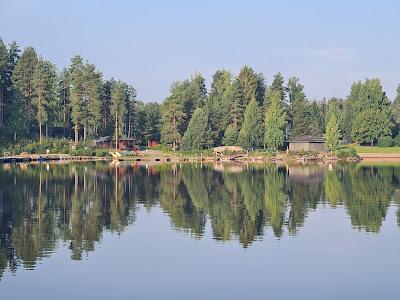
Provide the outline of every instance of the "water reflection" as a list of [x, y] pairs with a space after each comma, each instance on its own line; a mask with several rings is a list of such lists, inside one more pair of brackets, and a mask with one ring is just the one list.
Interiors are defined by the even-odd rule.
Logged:
[[[296, 235], [303, 225], [310, 210], [321, 209], [326, 205], [334, 208], [344, 205], [354, 228], [361, 231], [379, 233], [390, 204], [400, 204], [399, 180], [400, 176], [400, 166], [368, 166], [347, 164], [331, 166], [317, 165], [308, 166], [240, 165], [169, 164], [148, 166], [100, 163], [74, 163], [61, 165], [0, 165], [0, 278], [7, 268], [13, 272], [21, 265], [32, 270], [40, 260], [54, 252], [60, 244], [69, 245], [72, 260], [81, 260], [83, 254], [95, 250], [95, 244], [101, 241], [104, 230], [121, 234], [127, 226], [134, 222], [136, 209], [143, 207], [150, 212], [152, 207], [159, 205], [170, 218], [173, 228], [190, 233], [195, 238], [202, 238], [206, 227], [206, 222], [210, 222], [214, 239], [223, 241], [237, 239], [243, 247], [247, 247], [254, 241], [262, 238], [266, 229], [271, 228], [274, 235], [279, 238], [286, 234]], [[397, 210], [397, 221], [400, 227], [400, 210]]]

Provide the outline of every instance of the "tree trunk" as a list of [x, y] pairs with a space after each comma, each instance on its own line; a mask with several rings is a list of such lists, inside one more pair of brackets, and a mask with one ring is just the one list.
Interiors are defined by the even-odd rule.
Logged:
[[4, 104], [3, 87], [4, 86], [0, 85], [0, 127], [2, 127], [4, 123]]
[[45, 129], [46, 135], [46, 139], [48, 139], [48, 126], [46, 123]]
[[39, 123], [39, 144], [42, 145], [42, 125], [43, 124]]
[[128, 138], [131, 138], [131, 118], [129, 115], [128, 120]]
[[115, 149], [118, 150], [118, 114], [116, 111], [115, 122]]
[[79, 137], [78, 126], [76, 123], [75, 128], [75, 144], [78, 144], [79, 140]]
[[174, 129], [173, 144], [173, 151], [177, 150], [176, 149], [177, 140], [176, 137], [176, 119], [174, 114], [173, 125]]
[[84, 126], [84, 137], [83, 138], [85, 144], [86, 142], [87, 128], [86, 123]]

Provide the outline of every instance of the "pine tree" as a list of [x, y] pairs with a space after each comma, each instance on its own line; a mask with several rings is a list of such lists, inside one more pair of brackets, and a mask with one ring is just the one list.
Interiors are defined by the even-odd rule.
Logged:
[[247, 149], [261, 146], [263, 143], [263, 130], [262, 113], [260, 108], [255, 98], [253, 98], [250, 102], [245, 111], [243, 124], [238, 137], [238, 145], [239, 145]]
[[67, 128], [70, 124], [70, 117], [71, 111], [70, 113], [71, 108], [70, 99], [70, 81], [69, 74], [67, 69], [63, 69], [59, 77], [58, 86], [57, 85], [58, 102], [58, 106], [60, 109], [62, 123], [63, 131], [63, 136], [65, 137]]
[[84, 127], [84, 143], [87, 139], [88, 130], [91, 136], [95, 136], [97, 134], [97, 130], [101, 122], [102, 117], [101, 112], [101, 98], [102, 78], [102, 74], [98, 71], [96, 69], [95, 65], [86, 63], [83, 70], [84, 82], [83, 87], [84, 93], [81, 104], [82, 116], [82, 124]]
[[1, 38], [0, 39], [0, 126], [1, 128], [4, 124], [4, 115], [5, 99], [5, 95], [6, 75], [9, 57], [7, 56], [9, 55], [8, 50], [6, 46], [3, 42]]
[[114, 125], [115, 131], [114, 138], [115, 136], [115, 148], [118, 149], [119, 145], [118, 141], [121, 131], [126, 114], [127, 109], [126, 106], [126, 98], [125, 100], [126, 94], [125, 85], [122, 81], [117, 81], [114, 86], [112, 91], [111, 102], [111, 113], [115, 121]]
[[265, 129], [264, 142], [267, 147], [276, 149], [283, 145], [285, 138], [285, 130], [287, 122], [286, 119], [286, 113], [282, 105], [281, 98], [281, 94], [279, 90], [276, 90], [271, 93], [270, 97], [271, 103], [268, 108], [265, 115]]
[[82, 124], [84, 116], [85, 115], [83, 111], [84, 107], [83, 103], [84, 99], [84, 67], [82, 58], [79, 56], [74, 56], [71, 60], [71, 65], [69, 69], [69, 73], [71, 82], [70, 96], [71, 112], [71, 118], [74, 125], [75, 139], [75, 144], [77, 144], [79, 140], [79, 128]]
[[198, 107], [193, 114], [182, 140], [182, 150], [198, 150], [207, 148], [211, 145], [210, 140], [211, 129], [209, 124], [208, 113], [206, 108]]
[[188, 118], [185, 107], [188, 83], [187, 81], [182, 83], [180, 82], [174, 83], [171, 88], [171, 94], [165, 101], [162, 106], [162, 125], [161, 138], [163, 143], [167, 144], [171, 143], [174, 150], [176, 150], [181, 143], [181, 139], [187, 127], [186, 123]]
[[33, 93], [32, 102], [36, 109], [36, 118], [39, 125], [39, 144], [41, 145], [43, 142], [43, 125], [48, 119], [49, 94], [50, 93], [49, 88], [49, 82], [50, 78], [47, 77], [46, 68], [45, 62], [40, 57], [37, 62], [35, 71], [33, 75]]
[[161, 133], [160, 135], [161, 125], [161, 116], [160, 105], [157, 103], [147, 103], [143, 106], [143, 110], [145, 114], [144, 135], [144, 137], [147, 142], [150, 141], [160, 141]]
[[38, 58], [35, 49], [32, 47], [27, 47], [23, 52], [16, 65], [14, 69], [12, 77], [13, 87], [17, 94], [16, 95], [18, 103], [17, 105], [21, 107], [24, 114], [24, 126], [27, 134], [29, 134], [35, 119], [34, 107], [32, 102], [33, 92], [33, 75], [35, 71]]
[[339, 126], [335, 115], [332, 115], [326, 125], [325, 140], [328, 147], [331, 151], [332, 152], [337, 146], [339, 144], [340, 134]]

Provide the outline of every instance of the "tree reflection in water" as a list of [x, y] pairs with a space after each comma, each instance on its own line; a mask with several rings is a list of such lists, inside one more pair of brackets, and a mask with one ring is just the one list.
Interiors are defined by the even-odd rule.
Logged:
[[[101, 242], [103, 230], [121, 234], [127, 226], [135, 221], [135, 211], [139, 205], [150, 212], [152, 207], [159, 205], [168, 215], [174, 229], [182, 230], [199, 239], [203, 236], [207, 222], [211, 225], [213, 238], [223, 241], [236, 239], [246, 248], [255, 240], [262, 238], [264, 229], [271, 228], [276, 238], [280, 238], [286, 233], [295, 236], [303, 225], [309, 211], [319, 209], [319, 205], [328, 205], [333, 208], [344, 206], [351, 219], [352, 226], [358, 230], [378, 233], [381, 227], [389, 206], [393, 202], [400, 206], [400, 168], [395, 166], [367, 166], [348, 164], [339, 164], [332, 167], [320, 165], [303, 166], [199, 164], [165, 164], [146, 166], [100, 163], [71, 163], [67, 164], [2, 165], [0, 169], [0, 278], [7, 267], [13, 272], [21, 265], [32, 270], [40, 260], [54, 252], [60, 243], [68, 245], [71, 251], [71, 260], [81, 260], [82, 254], [94, 250], [96, 242]], [[400, 210], [397, 211], [397, 220], [400, 227]]]

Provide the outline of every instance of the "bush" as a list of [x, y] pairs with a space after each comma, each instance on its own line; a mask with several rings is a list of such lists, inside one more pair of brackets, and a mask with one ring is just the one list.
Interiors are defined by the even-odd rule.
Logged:
[[357, 157], [357, 153], [355, 149], [353, 148], [344, 148], [333, 151], [337, 158], [350, 158]]
[[400, 134], [398, 134], [393, 140], [394, 146], [400, 146]]
[[393, 137], [387, 136], [385, 137], [383, 137], [379, 139], [378, 143], [378, 147], [392, 147], [394, 142], [392, 138]]

